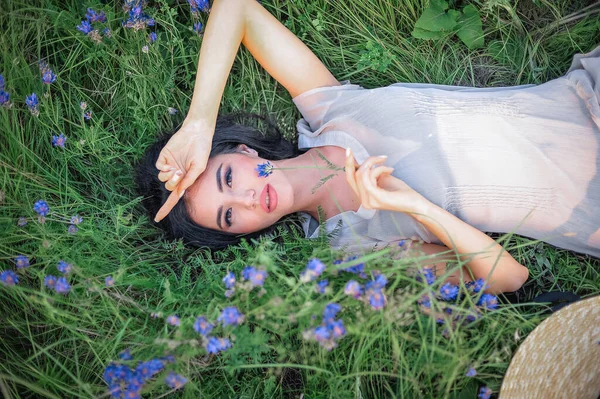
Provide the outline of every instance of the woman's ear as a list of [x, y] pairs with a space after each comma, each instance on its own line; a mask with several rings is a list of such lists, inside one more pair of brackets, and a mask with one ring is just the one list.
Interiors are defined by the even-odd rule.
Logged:
[[237, 152], [240, 153], [250, 155], [256, 157], [258, 157], [258, 155], [257, 151], [251, 148], [244, 144], [239, 144], [237, 147]]

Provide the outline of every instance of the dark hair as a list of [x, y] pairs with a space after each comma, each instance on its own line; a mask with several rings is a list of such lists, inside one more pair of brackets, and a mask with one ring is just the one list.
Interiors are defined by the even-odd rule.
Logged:
[[[182, 238], [186, 244], [213, 249], [221, 249], [233, 244], [239, 243], [242, 237], [249, 239], [256, 238], [272, 232], [276, 226], [271, 226], [265, 229], [252, 233], [241, 235], [228, 233], [203, 227], [194, 222], [189, 215], [184, 201], [180, 201], [164, 219], [158, 223], [154, 222], [155, 215], [171, 193], [158, 178], [158, 170], [155, 166], [160, 152], [173, 134], [168, 134], [160, 137], [148, 148], [140, 161], [135, 168], [135, 183], [139, 195], [143, 196], [142, 202], [153, 224], [163, 230], [170, 239]], [[279, 160], [295, 157], [301, 153], [294, 144], [284, 139], [276, 124], [267, 117], [256, 114], [246, 113], [237, 113], [219, 116], [217, 120], [210, 154], [210, 158], [220, 154], [234, 153], [239, 144], [244, 144], [256, 150], [261, 158], [269, 160]]]

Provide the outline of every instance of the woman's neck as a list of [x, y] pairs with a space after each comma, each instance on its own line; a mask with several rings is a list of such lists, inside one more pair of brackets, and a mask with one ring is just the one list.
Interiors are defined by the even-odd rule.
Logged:
[[295, 158], [273, 162], [275, 168], [282, 168], [281, 172], [285, 173], [294, 190], [294, 212], [305, 212], [318, 219], [318, 209], [320, 205], [328, 219], [342, 212], [350, 210], [356, 211], [360, 205], [360, 201], [347, 182], [343, 168], [345, 159], [345, 150], [335, 146], [324, 146], [311, 149]]

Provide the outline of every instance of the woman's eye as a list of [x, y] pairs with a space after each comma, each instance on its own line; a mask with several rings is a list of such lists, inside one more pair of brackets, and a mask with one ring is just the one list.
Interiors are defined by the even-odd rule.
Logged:
[[228, 227], [231, 227], [231, 223], [232, 209], [230, 208], [226, 211], [225, 216], [225, 221]]
[[227, 170], [225, 178], [226, 178], [226, 183], [231, 189], [232, 183], [232, 172], [230, 166]]

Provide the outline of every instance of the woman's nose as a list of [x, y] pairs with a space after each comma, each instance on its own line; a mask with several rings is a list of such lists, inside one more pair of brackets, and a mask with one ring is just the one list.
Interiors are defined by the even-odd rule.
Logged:
[[236, 198], [236, 202], [241, 205], [248, 208], [253, 209], [256, 207], [256, 193], [254, 190], [248, 189], [250, 190], [245, 190], [241, 192], [236, 193], [235, 198]]

